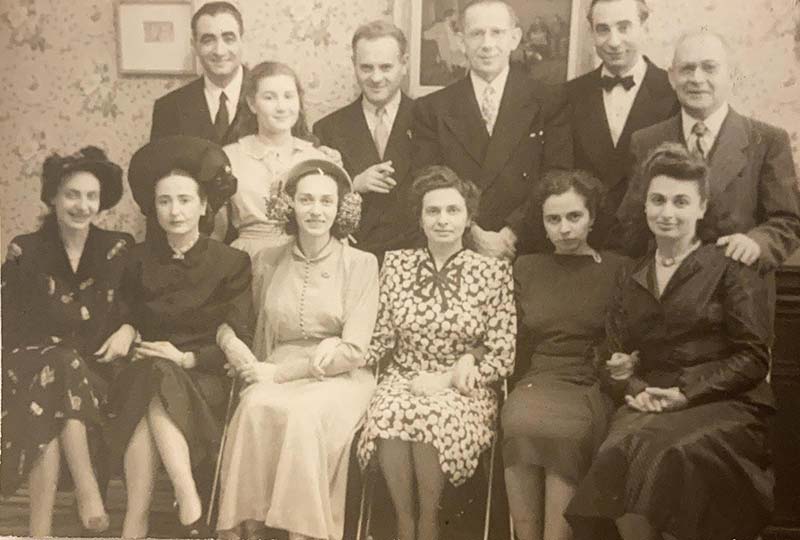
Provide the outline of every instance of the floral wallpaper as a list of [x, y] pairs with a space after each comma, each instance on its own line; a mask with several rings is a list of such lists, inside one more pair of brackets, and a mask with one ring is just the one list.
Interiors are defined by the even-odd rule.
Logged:
[[[39, 176], [43, 159], [52, 151], [71, 152], [83, 145], [95, 144], [106, 149], [110, 156], [125, 168], [133, 152], [148, 139], [154, 99], [192, 79], [151, 76], [119, 76], [117, 67], [114, 2], [110, 0], [0, 0], [0, 69], [5, 74], [0, 81], [0, 234], [5, 245], [13, 236], [35, 228], [44, 206], [39, 202]], [[791, 134], [796, 160], [800, 162], [800, 2], [796, 0], [649, 0], [652, 12], [647, 53], [659, 66], [669, 65], [673, 42], [682, 31], [702, 23], [719, 30], [730, 39], [739, 63], [733, 106], [742, 112], [786, 128]], [[357, 93], [350, 61], [350, 39], [356, 25], [374, 18], [392, 18], [394, 3], [411, 0], [238, 0], [245, 20], [246, 62], [251, 65], [265, 59], [278, 59], [293, 65], [305, 85], [307, 113], [311, 122], [352, 100]], [[141, 238], [144, 226], [138, 210], [127, 192], [121, 203], [102, 218], [103, 226], [130, 231]], [[578, 0], [583, 11], [590, 0]]]

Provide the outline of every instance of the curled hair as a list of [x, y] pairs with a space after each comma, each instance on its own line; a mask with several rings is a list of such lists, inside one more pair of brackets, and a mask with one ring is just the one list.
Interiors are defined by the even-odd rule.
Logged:
[[640, 174], [645, 194], [649, 189], [652, 179], [658, 176], [665, 176], [682, 181], [688, 181], [696, 183], [702, 201], [707, 201], [709, 197], [709, 168], [705, 161], [699, 156], [689, 151], [681, 144], [672, 142], [665, 142], [651, 151], [642, 164]]
[[318, 142], [309, 129], [306, 120], [306, 116], [304, 102], [304, 90], [295, 71], [285, 63], [272, 61], [266, 61], [258, 64], [247, 72], [242, 89], [245, 96], [250, 102], [254, 101], [261, 81], [266, 78], [274, 76], [283, 75], [290, 77], [294, 82], [297, 91], [299, 103], [299, 109], [298, 118], [291, 131], [293, 136], [312, 142], [316, 146]]
[[[637, 7], [640, 23], [644, 23], [649, 17], [650, 13], [650, 9], [645, 0], [634, 0]], [[593, 27], [593, 11], [596, 4], [603, 2], [619, 1], [621, 0], [592, 0], [591, 4], [587, 12], [587, 19], [591, 27]]]
[[196, 37], [197, 24], [200, 17], [204, 15], [214, 16], [221, 13], [227, 13], [234, 17], [238, 25], [240, 37], [244, 33], [243, 18], [239, 10], [231, 3], [224, 1], [213, 1], [205, 4], [196, 11], [192, 17], [191, 24], [192, 36]]
[[460, 178], [453, 170], [446, 166], [438, 165], [432, 165], [424, 168], [416, 172], [410, 194], [410, 206], [414, 222], [419, 223], [422, 211], [422, 205], [425, 194], [434, 190], [452, 188], [457, 190], [464, 199], [469, 219], [473, 218], [477, 212], [480, 199], [480, 192], [473, 182]]
[[[337, 184], [337, 210], [335, 219], [330, 231], [331, 235], [338, 239], [346, 238], [357, 230], [359, 224], [361, 211], [361, 197], [358, 193], [352, 192], [350, 186], [344, 182], [327, 174], [323, 174]], [[299, 229], [295, 213], [289, 201], [293, 201], [300, 181], [309, 175], [318, 174], [323, 171], [308, 170], [305, 174], [295, 176], [288, 179], [283, 187], [283, 191], [289, 205], [285, 212], [284, 232], [289, 235], [297, 235]]]
[[547, 172], [540, 183], [536, 187], [534, 193], [535, 199], [540, 209], [549, 197], [563, 194], [569, 191], [573, 190], [584, 199], [584, 203], [591, 217], [596, 218], [598, 209], [602, 207], [606, 191], [605, 187], [600, 180], [590, 173], [583, 170], [571, 170], [555, 169]]
[[397, 42], [401, 58], [407, 51], [407, 40], [402, 30], [392, 23], [382, 20], [374, 20], [358, 27], [354, 33], [351, 44], [354, 55], [358, 41], [363, 40], [374, 40], [385, 37], [391, 37]]

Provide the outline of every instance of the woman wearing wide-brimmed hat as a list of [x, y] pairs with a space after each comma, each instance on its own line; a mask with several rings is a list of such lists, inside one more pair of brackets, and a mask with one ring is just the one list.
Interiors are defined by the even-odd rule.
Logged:
[[105, 341], [119, 323], [117, 292], [127, 251], [134, 239], [126, 233], [104, 230], [92, 224], [99, 213], [116, 205], [122, 194], [122, 171], [101, 149], [89, 146], [65, 157], [54, 153], [44, 161], [41, 199], [50, 209], [38, 231], [13, 238], [2, 270], [2, 336], [3, 340], [2, 447], [2, 494], [11, 495], [27, 477], [31, 501], [30, 536], [50, 536], [53, 506], [63, 452], [74, 484], [78, 511], [83, 527], [93, 534], [106, 530], [109, 525], [89, 450], [89, 433], [99, 429], [109, 374], [107, 366], [98, 365], [96, 358], [107, 354]]
[[172, 483], [185, 536], [204, 535], [201, 501], [192, 471], [215, 456], [221, 435], [220, 412], [226, 401], [225, 357], [215, 340], [216, 330], [225, 322], [247, 341], [251, 333], [251, 269], [248, 255], [199, 233], [200, 219], [211, 219], [237, 187], [224, 151], [214, 143], [193, 137], [173, 136], [151, 143], [138, 150], [132, 159], [128, 177], [133, 195], [145, 216], [155, 216], [163, 234], [150, 234], [145, 242], [134, 247], [123, 277], [122, 299], [128, 310], [125, 324], [115, 333], [114, 342], [127, 353], [129, 360], [112, 387], [114, 419], [108, 436], [113, 466], [124, 466], [128, 500], [122, 535], [126, 537], [146, 537], [155, 472], [159, 456]]

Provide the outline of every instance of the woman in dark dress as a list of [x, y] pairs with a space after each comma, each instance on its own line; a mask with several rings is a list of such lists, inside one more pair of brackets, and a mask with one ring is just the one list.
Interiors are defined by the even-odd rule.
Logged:
[[[566, 512], [579, 537], [599, 538], [593, 527], [613, 520], [624, 540], [643, 540], [667, 538], [712, 540], [753, 539], [767, 522], [772, 506], [773, 477], [770, 469], [766, 420], [773, 411], [773, 400], [766, 378], [769, 361], [770, 317], [766, 284], [758, 271], [727, 258], [722, 247], [701, 244], [697, 234], [698, 222], [705, 213], [708, 194], [707, 164], [678, 144], [666, 143], [653, 151], [642, 167], [647, 186], [645, 213], [658, 248], [623, 271], [607, 319], [608, 348], [618, 355], [608, 361], [608, 389], [622, 405], [613, 418], [608, 435]], [[638, 350], [639, 361], [634, 363], [629, 355]]]
[[122, 196], [122, 170], [108, 159], [102, 149], [87, 147], [65, 158], [55, 154], [45, 160], [41, 198], [51, 209], [39, 230], [12, 239], [2, 271], [2, 391], [2, 495], [12, 495], [27, 476], [30, 495], [30, 536], [50, 536], [53, 505], [60, 471], [60, 456], [63, 451], [74, 484], [81, 523], [91, 534], [107, 530], [109, 523], [90, 456], [87, 429], [94, 430], [102, 424], [100, 411], [106, 395], [105, 367], [97, 364], [94, 356], [107, 354], [104, 342], [119, 323], [116, 295], [126, 254], [134, 239], [128, 234], [99, 229], [92, 224], [98, 213], [114, 206]]
[[222, 430], [218, 419], [226, 397], [223, 353], [216, 343], [215, 332], [225, 322], [248, 343], [252, 336], [251, 275], [250, 260], [247, 254], [199, 234], [200, 217], [210, 218], [236, 188], [236, 179], [231, 175], [229, 163], [221, 148], [205, 140], [176, 135], [144, 146], [132, 158], [128, 176], [134, 198], [145, 215], [155, 215], [164, 234], [150, 235], [145, 243], [135, 246], [123, 276], [121, 297], [128, 310], [127, 321], [113, 338], [129, 348], [138, 332], [140, 338], [130, 350], [130, 360], [118, 376], [112, 389], [112, 408], [116, 416], [109, 434], [112, 465], [124, 464], [128, 501], [122, 536], [127, 537], [146, 537], [154, 477], [159, 456], [172, 483], [177, 501], [179, 518], [186, 536], [212, 535], [203, 525], [201, 503], [192, 470], [215, 456]]
[[597, 252], [587, 242], [597, 209], [601, 206], [603, 187], [599, 180], [584, 171], [552, 171], [546, 175], [537, 192], [537, 204], [541, 205], [544, 228], [555, 249], [555, 253], [527, 255], [516, 259], [514, 271], [519, 327], [518, 335], [519, 353], [530, 359], [530, 367], [509, 396], [502, 413], [503, 449], [507, 493], [518, 540], [558, 540], [571, 538], [571, 529], [562, 515], [578, 483], [589, 468], [593, 452], [604, 438], [612, 404], [601, 390], [592, 360], [594, 347], [603, 342], [605, 312], [613, 291], [616, 273], [626, 259], [610, 252]]

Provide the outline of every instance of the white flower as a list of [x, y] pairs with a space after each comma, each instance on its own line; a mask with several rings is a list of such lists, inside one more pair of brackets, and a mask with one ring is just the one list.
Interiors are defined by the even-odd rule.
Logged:
[[43, 409], [42, 408], [39, 404], [34, 401], [32, 401], [30, 405], [30, 409], [35, 416], [39, 416], [43, 413]]
[[53, 369], [47, 364], [40, 372], [40, 384], [43, 388], [55, 381], [55, 373]]

